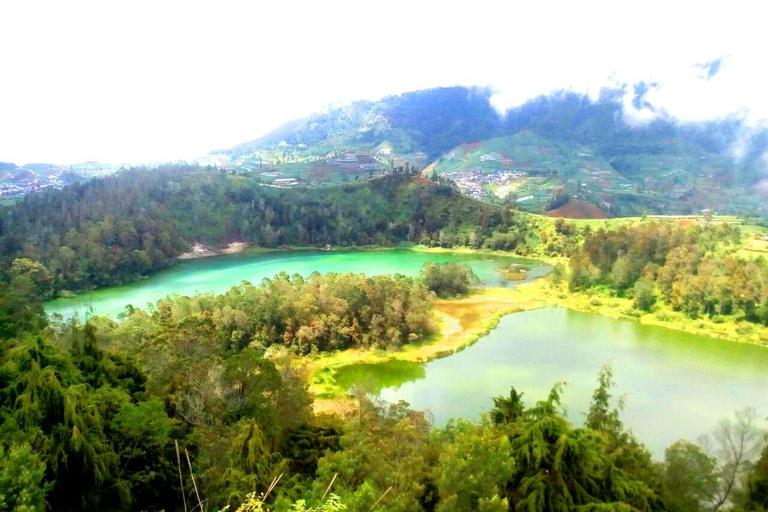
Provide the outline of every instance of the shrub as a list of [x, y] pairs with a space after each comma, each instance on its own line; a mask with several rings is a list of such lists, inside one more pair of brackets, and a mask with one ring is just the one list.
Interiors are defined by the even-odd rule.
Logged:
[[466, 294], [471, 286], [479, 281], [478, 277], [474, 273], [467, 265], [456, 263], [426, 263], [421, 272], [421, 278], [428, 289], [434, 292], [440, 297], [451, 297]]
[[634, 307], [643, 311], [650, 311], [653, 305], [656, 301], [656, 294], [654, 282], [645, 278], [641, 278], [636, 283], [634, 287]]
[[635, 318], [639, 318], [642, 316], [642, 312], [637, 310], [633, 308], [629, 308], [622, 311], [622, 314], [628, 317]]

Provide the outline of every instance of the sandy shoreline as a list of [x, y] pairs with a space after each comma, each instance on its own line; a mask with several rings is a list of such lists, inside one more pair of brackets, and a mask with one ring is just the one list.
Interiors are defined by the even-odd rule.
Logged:
[[177, 258], [182, 260], [202, 258], [220, 255], [241, 253], [249, 246], [246, 242], [233, 242], [221, 249], [214, 249], [201, 243], [197, 243], [193, 246], [191, 251], [180, 254]]

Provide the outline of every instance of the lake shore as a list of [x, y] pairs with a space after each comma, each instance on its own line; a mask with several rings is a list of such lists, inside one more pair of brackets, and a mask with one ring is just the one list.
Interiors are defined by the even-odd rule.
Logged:
[[347, 392], [336, 384], [334, 375], [336, 370], [345, 366], [364, 363], [371, 364], [382, 363], [393, 360], [415, 362], [424, 362], [451, 355], [468, 347], [493, 330], [505, 315], [548, 307], [557, 307], [622, 320], [628, 320], [681, 332], [713, 338], [727, 342], [735, 342], [768, 347], [768, 328], [757, 324], [729, 320], [720, 324], [707, 319], [692, 319], [661, 305], [656, 311], [638, 317], [626, 314], [632, 310], [632, 299], [605, 297], [575, 292], [568, 292], [552, 287], [547, 279], [536, 279], [511, 289], [491, 288], [477, 290], [466, 298], [439, 300], [435, 302], [435, 315], [439, 328], [438, 332], [420, 343], [405, 346], [397, 351], [356, 349], [330, 354], [319, 355], [307, 363], [311, 391], [315, 396], [315, 411], [319, 413], [330, 412], [343, 414], [354, 409]]
[[590, 313], [617, 319], [630, 320], [646, 325], [651, 325], [722, 340], [768, 347], [768, 327], [759, 324], [727, 318], [721, 323], [717, 323], [708, 318], [704, 317], [694, 319], [661, 303], [657, 303], [652, 312], [640, 314], [633, 308], [633, 300], [624, 298], [577, 292], [571, 292], [551, 287], [547, 280], [537, 280], [513, 290], [518, 300], [524, 302], [534, 299], [544, 301], [546, 305]]
[[225, 248], [215, 249], [201, 243], [197, 243], [192, 247], [190, 251], [183, 253], [176, 258], [180, 260], [185, 260], [203, 258], [224, 255], [241, 253], [248, 248], [248, 243], [244, 242], [231, 242]]
[[[417, 343], [405, 345], [397, 351], [354, 349], [316, 356], [307, 362], [306, 368], [310, 383], [310, 390], [315, 396], [315, 412], [320, 413], [330, 412], [343, 413], [352, 409], [352, 403], [345, 390], [338, 386], [335, 380], [335, 371], [345, 366], [362, 363], [375, 364], [394, 360], [414, 362], [424, 362], [451, 355], [468, 347], [497, 327], [501, 319], [508, 314], [546, 307], [546, 303], [534, 297], [522, 298], [514, 293], [515, 289], [499, 288], [479, 289], [465, 298], [440, 300], [435, 301], [435, 317], [439, 330], [427, 339]], [[532, 283], [518, 285], [525, 286]]]
[[478, 249], [461, 246], [448, 248], [440, 247], [430, 247], [422, 245], [413, 245], [405, 248], [413, 251], [437, 254], [460, 254], [483, 255], [511, 258], [533, 262], [544, 263], [553, 265], [562, 259], [536, 255], [532, 256], [526, 256], [520, 255], [506, 251], [502, 251], [487, 249]]

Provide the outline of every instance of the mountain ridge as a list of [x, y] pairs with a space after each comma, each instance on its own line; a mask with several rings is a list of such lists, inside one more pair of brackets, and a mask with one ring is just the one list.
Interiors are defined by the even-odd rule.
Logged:
[[[458, 86], [423, 90], [384, 98], [378, 101], [361, 101], [286, 123], [262, 137], [219, 152], [228, 155], [237, 165], [249, 166], [249, 159], [259, 158], [259, 171], [267, 161], [269, 171], [277, 176], [288, 175], [312, 184], [331, 170], [335, 180], [346, 180], [353, 176], [349, 169], [325, 168], [335, 155], [353, 151], [375, 156], [383, 173], [405, 166], [422, 168], [440, 161], [462, 144], [471, 143], [487, 144], [494, 139], [523, 132], [531, 132], [560, 147], [585, 147], [610, 167], [604, 171], [616, 174], [632, 183], [635, 192], [642, 195], [647, 190], [661, 192], [660, 186], [675, 190], [668, 196], [634, 198], [631, 207], [613, 191], [591, 190], [593, 194], [609, 193], [611, 200], [582, 199], [601, 207], [623, 201], [613, 215], [638, 214], [644, 211], [684, 213], [697, 210], [716, 209], [731, 213], [753, 213], [762, 206], [745, 196], [756, 193], [753, 187], [768, 176], [768, 130], [747, 127], [741, 119], [733, 117], [694, 123], [676, 120], [662, 111], [656, 111], [656, 118], [642, 124], [633, 123], [625, 89], [605, 89], [597, 100], [574, 92], [562, 91], [540, 96], [500, 114], [491, 103], [493, 92], [490, 88]], [[574, 181], [578, 172], [555, 168], [562, 181], [546, 191], [562, 186], [573, 194], [581, 195]], [[634, 108], [653, 108], [644, 100], [642, 88], [635, 87]], [[693, 198], [677, 209], [674, 194]], [[740, 143], [744, 146], [739, 158], [734, 150]]]

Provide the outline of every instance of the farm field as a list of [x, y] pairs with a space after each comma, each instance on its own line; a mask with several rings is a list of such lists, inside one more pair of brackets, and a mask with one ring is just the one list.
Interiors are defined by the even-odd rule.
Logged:
[[[555, 212], [554, 216], [581, 218], [621, 217], [655, 213], [684, 214], [763, 212], [763, 202], [759, 195], [742, 185], [722, 186], [720, 174], [727, 164], [722, 156], [709, 154], [694, 146], [681, 147], [671, 142], [662, 146], [663, 154], [647, 154], [648, 149], [641, 146], [626, 149], [627, 154], [606, 158], [600, 156], [600, 148], [540, 135], [530, 131], [522, 131], [515, 134], [461, 145], [442, 155], [425, 170], [425, 174], [435, 174], [454, 181], [466, 195], [492, 203], [514, 203], [522, 210], [535, 213]], [[568, 199], [575, 200], [574, 204], [568, 205]], [[593, 208], [583, 205], [588, 202]]]

